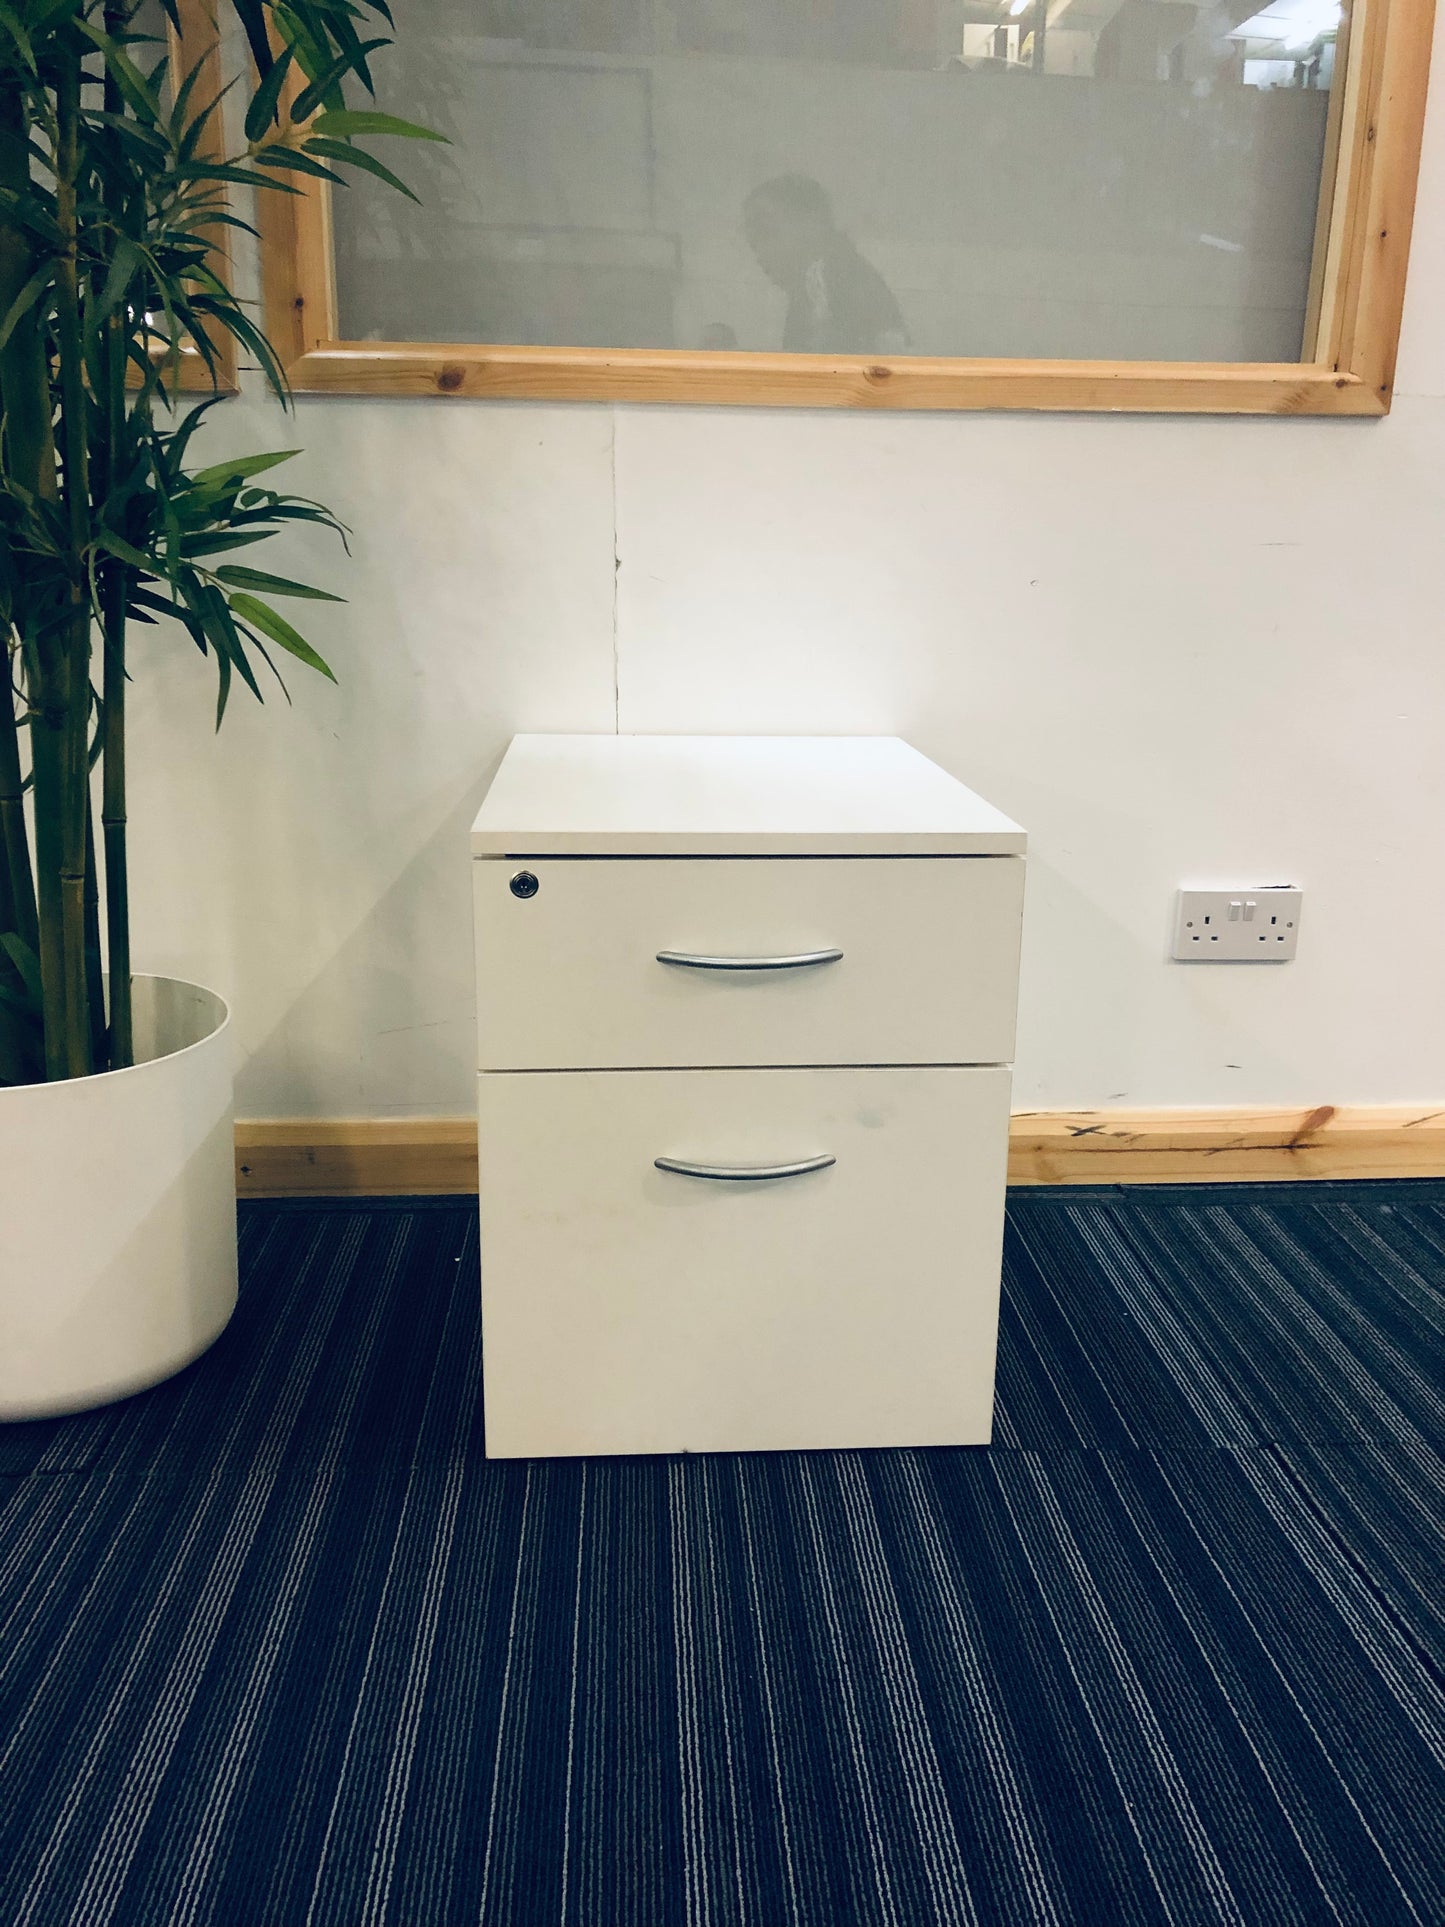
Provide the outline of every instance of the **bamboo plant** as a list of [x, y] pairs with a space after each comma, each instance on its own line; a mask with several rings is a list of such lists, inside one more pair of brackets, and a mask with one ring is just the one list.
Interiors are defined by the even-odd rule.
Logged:
[[295, 192], [296, 173], [340, 183], [356, 168], [410, 192], [365, 144], [372, 136], [436, 137], [354, 99], [373, 96], [372, 59], [391, 42], [385, 0], [217, 0], [217, 31], [232, 17], [245, 34], [244, 131], [226, 145], [227, 92], [204, 98], [208, 47], [181, 42], [177, 0], [159, 0], [182, 54], [136, 21], [142, 0], [0, 0], [0, 619], [11, 698], [0, 702], [0, 1085], [80, 1077], [133, 1062], [125, 765], [128, 625], [171, 622], [215, 665], [218, 727], [235, 677], [258, 699], [278, 651], [329, 677], [328, 666], [274, 603], [282, 598], [340, 599], [233, 558], [298, 522], [344, 531], [325, 506], [271, 488], [269, 473], [295, 450], [193, 466], [191, 449], [216, 397], [181, 406], [182, 357], [202, 363], [218, 387], [217, 343], [228, 335], [284, 402], [285, 376], [260, 326], [228, 284], [218, 235], [242, 227], [247, 195]]

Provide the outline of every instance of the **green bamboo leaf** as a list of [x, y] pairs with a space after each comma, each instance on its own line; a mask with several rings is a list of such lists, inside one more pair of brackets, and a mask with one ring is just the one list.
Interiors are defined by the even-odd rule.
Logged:
[[275, 595], [342, 603], [345, 599], [334, 594], [276, 575], [238, 565], [219, 567], [215, 572], [217, 579], [234, 588], [263, 590]]
[[153, 570], [154, 565], [150, 559], [124, 540], [113, 531], [103, 527], [97, 527], [95, 535], [95, 545], [130, 566], [147, 571]]
[[[188, 409], [173, 433], [168, 439], [168, 451], [177, 468], [184, 459], [189, 443], [212, 409], [216, 407], [219, 397], [208, 397]], [[234, 473], [234, 464], [218, 465], [226, 473]], [[206, 480], [207, 471], [201, 471], [193, 480]]]
[[46, 248], [55, 248], [63, 244], [63, 236], [47, 207], [41, 206], [33, 194], [23, 195], [12, 189], [0, 190], [0, 215], [22, 228]]
[[263, 700], [260, 688], [246, 656], [245, 649], [225, 597], [219, 590], [210, 585], [204, 585], [189, 570], [181, 578], [182, 593], [196, 614], [204, 634], [209, 640], [219, 659], [229, 661], [232, 668], [239, 672], [258, 702]]
[[74, 23], [75, 27], [98, 48], [126, 99], [143, 123], [153, 125], [163, 118], [160, 100], [120, 44], [83, 17], [78, 17]]
[[214, 465], [198, 472], [187, 479], [194, 486], [204, 486], [219, 482], [230, 484], [253, 477], [294, 457], [303, 451], [293, 449], [239, 458]]
[[245, 115], [244, 128], [247, 139], [253, 142], [260, 140], [269, 126], [278, 119], [278, 106], [281, 89], [294, 59], [294, 49], [288, 46], [283, 50], [257, 89]]
[[[34, 999], [21, 987], [17, 988], [13, 983], [0, 978], [0, 1005], [20, 1013], [29, 1014], [35, 1010]], [[5, 1059], [0, 1055], [0, 1085], [21, 1081], [12, 1071], [7, 1073]], [[0, 1049], [3, 1049], [4, 1031], [0, 1026]]]
[[24, 26], [9, 5], [0, 0], [0, 24], [14, 43], [26, 67], [33, 73], [37, 69], [30, 38]]
[[412, 139], [419, 139], [449, 144], [447, 136], [389, 114], [372, 110], [343, 110], [328, 111], [318, 116], [312, 124], [312, 132], [329, 137], [345, 137], [371, 135], [390, 135]]
[[40, 38], [63, 17], [71, 16], [80, 10], [83, 0], [50, 0], [30, 16], [28, 25], [32, 40]]
[[144, 151], [148, 161], [153, 165], [156, 157], [169, 155], [169, 144], [165, 136], [157, 130], [142, 126], [134, 120], [122, 115], [96, 110], [91, 117], [94, 124], [110, 128], [125, 145]]
[[337, 678], [324, 660], [289, 623], [267, 604], [248, 594], [234, 593], [229, 598], [230, 608], [244, 621], [253, 625], [292, 655], [334, 682]]
[[148, 73], [143, 76], [158, 105], [162, 110], [169, 81], [170, 60], [167, 52]]
[[222, 205], [213, 206], [198, 206], [188, 214], [180, 216], [176, 223], [176, 231], [184, 233], [193, 228], [202, 229], [211, 229], [222, 226], [233, 228], [256, 239], [260, 238], [258, 229], [251, 223], [225, 210]]
[[169, 617], [178, 617], [181, 613], [176, 604], [159, 597], [144, 589], [133, 589], [128, 598], [128, 612], [133, 614], [137, 620], [149, 620], [145, 612], [151, 612]]
[[35, 1005], [39, 1007], [42, 997], [40, 965], [36, 953], [14, 932], [0, 933], [0, 945], [20, 976]]
[[223, 654], [217, 658], [218, 676], [218, 692], [215, 725], [216, 732], [220, 731], [228, 699], [231, 681], [231, 670], [229, 661]]
[[[190, 167], [204, 131], [236, 83], [229, 80], [212, 100], [185, 124], [177, 144], [177, 158], [186, 168], [188, 176], [197, 178]], [[184, 115], [184, 105], [178, 100], [172, 118], [172, 129], [182, 127]], [[187, 90], [198, 77], [204, 65], [204, 56], [185, 83]], [[199, 166], [209, 165], [203, 162]]]
[[241, 22], [259, 75], [264, 79], [273, 66], [266, 13], [260, 0], [232, 0], [234, 10]]
[[270, 0], [270, 25], [280, 43], [294, 47], [297, 66], [309, 80], [324, 68], [332, 54], [329, 39], [319, 33], [290, 6], [282, 0]]
[[320, 178], [336, 185], [345, 185], [343, 178], [302, 151], [275, 147], [256, 154], [257, 165], [278, 170], [299, 172], [315, 178]]
[[53, 272], [52, 265], [47, 262], [37, 269], [18, 294], [0, 326], [0, 351], [8, 343], [15, 327], [24, 316], [36, 303], [51, 283]]
[[348, 55], [355, 74], [367, 91], [374, 96], [375, 91], [365, 51], [353, 25], [351, 16], [361, 17], [361, 10], [346, 0], [339, 4], [329, 4], [327, 0], [307, 0], [307, 4], [276, 4], [272, 17], [293, 20], [302, 26], [303, 33], [320, 50], [320, 58], [312, 60], [307, 72], [313, 80], [329, 61], [333, 40], [338, 50]]
[[13, 1011], [0, 1025], [0, 1084], [15, 1086], [41, 1081], [44, 1075], [43, 1022], [41, 1013], [31, 1009], [28, 999], [23, 1000], [16, 994], [0, 991], [0, 995]]
[[192, 178], [222, 185], [232, 185], [255, 189], [263, 188], [286, 193], [299, 193], [300, 191], [250, 166], [230, 162], [222, 163], [201, 161], [194, 164], [191, 170]]
[[95, 319], [100, 322], [119, 307], [131, 283], [146, 265], [146, 257], [133, 241], [123, 236], [117, 245], [110, 269], [95, 312]]
[[[355, 56], [349, 51], [344, 51], [298, 95], [290, 110], [290, 119], [293, 124], [303, 122], [322, 104], [328, 94], [355, 66]], [[378, 38], [362, 43], [362, 56], [390, 44], [384, 39]]]
[[419, 205], [419, 198], [405, 182], [372, 155], [345, 142], [330, 139], [314, 138], [307, 142], [308, 150], [342, 164], [354, 166], [378, 178]]
[[[207, 48], [184, 73], [171, 105], [171, 126], [175, 129], [183, 129], [188, 126], [187, 115], [191, 96], [206, 69], [211, 49]], [[219, 102], [213, 101], [200, 118], [210, 113]]]
[[[194, 303], [200, 313], [218, 312], [218, 317], [236, 341], [254, 357], [271, 391], [283, 405], [290, 408], [291, 393], [285, 373], [267, 336], [237, 309], [220, 315], [215, 305], [202, 298]], [[283, 184], [268, 182], [269, 187]]]
[[276, 504], [255, 511], [238, 513], [231, 518], [233, 526], [256, 522], [302, 521], [328, 527], [344, 537], [347, 532], [343, 525], [328, 511], [316, 505], [305, 505], [290, 502]]
[[229, 530], [204, 535], [183, 537], [180, 545], [182, 555], [189, 561], [213, 554], [224, 553], [268, 539], [268, 532], [238, 533]]

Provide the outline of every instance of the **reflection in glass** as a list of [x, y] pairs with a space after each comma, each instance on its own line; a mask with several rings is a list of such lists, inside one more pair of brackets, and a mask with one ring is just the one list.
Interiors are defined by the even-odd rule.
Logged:
[[415, 0], [395, 54], [386, 104], [448, 133], [452, 147], [406, 151], [399, 164], [423, 200], [419, 209], [362, 180], [334, 199], [336, 264], [342, 338], [853, 353], [1193, 360], [1298, 360], [1301, 352], [1340, 10], [1328, 0], [954, 0]]

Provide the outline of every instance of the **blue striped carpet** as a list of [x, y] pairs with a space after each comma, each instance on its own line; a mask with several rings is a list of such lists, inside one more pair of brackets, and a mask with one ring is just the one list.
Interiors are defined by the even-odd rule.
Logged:
[[244, 1207], [242, 1310], [221, 1345], [177, 1381], [102, 1414], [0, 1430], [0, 1919], [9, 1927], [302, 1927], [302, 1923], [610, 1927], [976, 1923], [1432, 1927], [1445, 1920], [1440, 1517], [1445, 1185], [1020, 1193], [1011, 1204], [997, 1440], [993, 1449], [488, 1465], [478, 1423], [476, 1231], [466, 1202]]

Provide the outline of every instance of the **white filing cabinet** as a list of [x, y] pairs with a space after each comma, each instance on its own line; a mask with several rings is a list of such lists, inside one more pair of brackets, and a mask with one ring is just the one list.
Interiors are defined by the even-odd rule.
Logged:
[[514, 738], [472, 830], [479, 1028], [480, 1208], [486, 1440], [492, 1457], [986, 1443], [990, 1434], [1025, 838], [1017, 826], [897, 738], [532, 736]]

